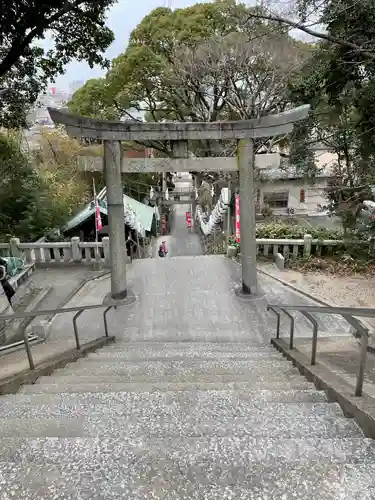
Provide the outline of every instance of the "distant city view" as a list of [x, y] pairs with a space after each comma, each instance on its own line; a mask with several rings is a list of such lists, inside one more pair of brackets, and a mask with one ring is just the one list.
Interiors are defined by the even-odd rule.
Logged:
[[55, 86], [48, 87], [47, 91], [39, 97], [34, 109], [29, 115], [30, 129], [41, 126], [48, 126], [53, 127], [54, 125], [48, 113], [48, 107], [64, 107], [70, 99], [74, 92], [84, 85], [85, 81], [81, 80], [70, 82], [69, 91], [64, 91]]

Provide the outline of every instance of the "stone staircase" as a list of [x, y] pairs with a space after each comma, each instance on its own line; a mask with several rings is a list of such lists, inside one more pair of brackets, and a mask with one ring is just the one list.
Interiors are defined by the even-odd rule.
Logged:
[[236, 343], [139, 343], [115, 344], [54, 372], [51, 377], [41, 377], [35, 385], [22, 387], [19, 393], [2, 397], [0, 401], [0, 500], [118, 500], [122, 499], [205, 500], [243, 499], [250, 500], [342, 500], [375, 498], [375, 446], [362, 432], [353, 420], [345, 418], [338, 404], [328, 403], [323, 392], [318, 392], [277, 351], [266, 345]]

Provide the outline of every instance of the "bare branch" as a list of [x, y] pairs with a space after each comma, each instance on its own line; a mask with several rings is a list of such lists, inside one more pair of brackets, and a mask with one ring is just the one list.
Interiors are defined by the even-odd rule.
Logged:
[[311, 29], [307, 26], [300, 23], [280, 16], [274, 15], [269, 15], [252, 13], [248, 15], [247, 23], [251, 19], [259, 19], [282, 23], [304, 32], [314, 37], [327, 41], [345, 48], [353, 50], [361, 54], [368, 59], [375, 60], [375, 53], [367, 50], [358, 45], [347, 40], [335, 37], [331, 35], [316, 31]]

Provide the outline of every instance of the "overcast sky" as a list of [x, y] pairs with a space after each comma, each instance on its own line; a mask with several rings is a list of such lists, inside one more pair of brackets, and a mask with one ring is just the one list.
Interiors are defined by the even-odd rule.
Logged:
[[[108, 13], [108, 19], [107, 24], [113, 31], [115, 36], [115, 40], [108, 50], [106, 55], [110, 60], [116, 57], [125, 50], [131, 32], [141, 21], [145, 16], [157, 7], [165, 6], [169, 6], [174, 9], [187, 7], [199, 3], [209, 2], [211, 0], [119, 0]], [[90, 79], [98, 77], [104, 74], [103, 70], [99, 67], [91, 69], [87, 64], [77, 62], [73, 62], [67, 66], [65, 74], [56, 80], [56, 86], [62, 90], [68, 90], [70, 82]], [[291, 34], [302, 39], [311, 39], [297, 30], [292, 30]], [[253, 5], [257, 3], [257, 0], [241, 0], [248, 5]], [[44, 40], [43, 45], [47, 46], [50, 42]]]
[[[107, 24], [113, 31], [115, 36], [115, 40], [108, 50], [106, 55], [110, 60], [122, 53], [126, 47], [131, 32], [142, 19], [155, 8], [168, 5], [168, 0], [118, 0], [118, 2], [108, 13], [108, 20]], [[56, 86], [63, 90], [67, 90], [69, 86], [69, 82], [76, 80], [84, 80], [101, 76], [104, 71], [99, 68], [92, 69], [86, 64], [73, 62], [67, 66], [65, 75], [59, 77], [56, 81]], [[170, 0], [170, 4], [172, 8], [182, 8], [202, 2], [204, 0]]]

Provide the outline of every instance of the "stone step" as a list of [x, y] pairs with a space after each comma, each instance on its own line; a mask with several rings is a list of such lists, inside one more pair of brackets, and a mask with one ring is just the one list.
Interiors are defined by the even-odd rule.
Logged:
[[173, 391], [198, 390], [225, 390], [227, 389], [239, 391], [258, 391], [264, 388], [264, 392], [274, 393], [287, 390], [313, 392], [315, 388], [313, 384], [299, 376], [294, 378], [290, 378], [288, 382], [282, 381], [277, 381], [260, 385], [253, 381], [237, 382], [237, 377], [235, 381], [221, 382], [216, 381], [208, 382], [188, 383], [174, 382], [145, 382], [141, 383], [131, 382], [112, 382], [112, 379], [106, 382], [102, 382], [101, 378], [89, 377], [79, 377], [78, 380], [69, 378], [69, 380], [53, 379], [53, 377], [41, 377], [40, 382], [32, 385], [24, 385], [19, 389], [18, 393], [54, 393], [75, 392], [79, 393], [90, 392], [134, 392]]
[[132, 378], [140, 376], [159, 379], [165, 376], [193, 377], [216, 374], [218, 375], [245, 374], [249, 377], [266, 376], [281, 377], [292, 373], [297, 374], [298, 370], [292, 366], [292, 364], [285, 359], [276, 360], [267, 360], [263, 359], [257, 360], [211, 360], [203, 361], [196, 360], [158, 361], [154, 360], [144, 361], [93, 361], [89, 359], [82, 359], [74, 363], [68, 365], [64, 368], [56, 370], [53, 374], [54, 377], [67, 376], [77, 376], [91, 374], [98, 376], [102, 374], [107, 376], [112, 375]]
[[[61, 392], [61, 386], [57, 384], [51, 385], [35, 385], [25, 386], [16, 394], [11, 394], [3, 397], [1, 401], [24, 402], [41, 402], [50, 403], [63, 399], [68, 393], [80, 397], [82, 393], [93, 394], [98, 394], [136, 392], [146, 392], [146, 393], [179, 391], [191, 393], [195, 394], [195, 391], [213, 391], [240, 397], [245, 397], [252, 401], [296, 402], [328, 402], [324, 391], [291, 389], [289, 390], [257, 390], [245, 383], [231, 384], [204, 384], [200, 385], [190, 384], [169, 384], [157, 383], [140, 385], [136, 384], [108, 384], [106, 391], [101, 391], [99, 387], [95, 384], [77, 385], [68, 386], [63, 389], [68, 389]], [[37, 389], [35, 391], [26, 389]]]
[[145, 350], [154, 350], [168, 352], [172, 349], [182, 351], [187, 350], [204, 353], [205, 352], [229, 352], [242, 354], [246, 352], [277, 352], [275, 348], [268, 343], [266, 344], [238, 342], [155, 342], [148, 342], [142, 341], [138, 342], [134, 341], [128, 342], [123, 342], [119, 341], [106, 346], [98, 352], [116, 352], [137, 351], [141, 352]]
[[125, 383], [156, 383], [161, 381], [164, 383], [208, 383], [247, 382], [258, 388], [269, 389], [274, 387], [287, 389], [290, 388], [303, 388], [304, 378], [298, 374], [297, 370], [291, 368], [290, 370], [267, 373], [254, 371], [242, 373], [193, 373], [187, 374], [161, 375], [150, 376], [152, 375], [143, 373], [135, 375], [127, 374], [103, 374], [89, 371], [73, 370], [65, 372], [55, 372], [50, 376], [44, 376], [37, 379], [36, 384], [52, 383], [55, 384], [66, 383], [70, 384], [75, 383]]
[[314, 500], [318, 499], [331, 500], [370, 500], [374, 498], [375, 488], [375, 468], [374, 445], [370, 440], [354, 439], [291, 439], [259, 438], [226, 436], [213, 439], [205, 435], [190, 439], [182, 438], [166, 440], [130, 439], [120, 443], [117, 438], [101, 440], [97, 439], [0, 439], [0, 456], [2, 460], [1, 483], [3, 492], [8, 492], [5, 497], [26, 500], [67, 500], [80, 499], [141, 500], [145, 499], [168, 500], [280, 500], [293, 499]]
[[295, 499], [314, 500], [318, 499], [337, 500], [373, 499], [375, 491], [375, 472], [374, 445], [366, 440], [346, 439], [305, 439], [301, 440], [236, 438], [228, 437], [213, 439], [204, 436], [194, 439], [176, 439], [151, 442], [143, 439], [133, 439], [120, 444], [117, 439], [34, 439], [26, 441], [1, 439], [2, 473], [2, 491], [7, 493], [6, 498], [15, 498], [25, 500], [47, 499], [66, 500], [80, 499], [141, 500], [145, 499], [170, 500], [218, 500], [278, 500]]
[[[0, 462], [9, 461], [22, 468], [22, 462], [26, 467], [30, 464], [36, 467], [45, 466], [76, 464], [86, 459], [84, 470], [104, 470], [119, 464], [141, 472], [148, 463], [152, 471], [162, 473], [164, 464], [168, 461], [171, 466], [179, 464], [183, 468], [201, 467], [202, 473], [215, 463], [218, 466], [252, 466], [260, 462], [264, 465], [273, 466], [275, 462], [292, 465], [298, 463], [312, 466], [317, 463], [356, 464], [375, 464], [375, 444], [372, 439], [362, 438], [303, 438], [253, 437], [249, 436], [237, 437], [228, 435], [220, 437], [204, 436], [163, 439], [125, 438], [121, 443], [115, 438], [100, 439], [96, 438], [32, 438], [0, 438]], [[141, 460], [135, 461], [136, 456]]]
[[106, 464], [98, 460], [91, 465], [80, 459], [70, 465], [55, 463], [49, 467], [41, 465], [28, 467], [24, 464], [16, 469], [14, 464], [7, 464], [2, 473], [4, 491], [11, 491], [14, 498], [25, 500], [72, 500], [76, 499], [83, 500], [101, 499], [110, 500], [142, 500], [146, 499], [161, 500], [300, 500], [373, 500], [375, 494], [374, 463], [359, 467], [357, 473], [353, 471], [353, 464], [329, 463], [314, 464], [281, 462], [273, 465], [259, 463], [248, 465], [217, 465], [212, 460], [206, 465], [180, 466], [179, 462], [160, 461], [158, 467], [145, 463], [124, 467], [123, 462], [113, 463], [111, 457]]
[[250, 352], [243, 352], [205, 351], [203, 352], [186, 349], [183, 350], [175, 349], [166, 350], [148, 349], [136, 351], [134, 349], [129, 351], [125, 350], [113, 351], [98, 351], [89, 355], [81, 360], [99, 361], [107, 362], [111, 360], [116, 361], [129, 361], [144, 360], [167, 361], [194, 360], [208, 361], [221, 360], [258, 360], [262, 359], [269, 360], [283, 360], [283, 356], [278, 351]]
[[53, 397], [47, 395], [38, 401], [35, 395], [19, 395], [15, 398], [9, 398], [2, 400], [0, 407], [0, 419], [10, 418], [25, 419], [79, 417], [101, 416], [116, 417], [162, 419], [166, 420], [179, 418], [181, 420], [202, 418], [206, 420], [220, 416], [223, 420], [230, 419], [248, 417], [269, 412], [272, 416], [275, 412], [280, 417], [293, 419], [308, 415], [312, 418], [316, 416], [336, 416], [340, 418], [345, 418], [338, 403], [317, 402], [279, 402], [251, 400], [248, 395], [225, 391], [204, 391], [172, 392], [133, 393], [64, 394]]
[[148, 439], [152, 438], [165, 439], [183, 437], [216, 436], [251, 437], [307, 438], [312, 437], [328, 438], [341, 437], [358, 437], [363, 436], [362, 432], [353, 420], [338, 416], [335, 411], [332, 413], [322, 409], [319, 404], [308, 407], [289, 404], [272, 403], [252, 413], [248, 412], [243, 416], [238, 412], [224, 411], [218, 407], [217, 412], [207, 410], [200, 414], [195, 412], [189, 414], [187, 408], [186, 413], [169, 411], [159, 411], [150, 407], [149, 411], [139, 409], [128, 417], [121, 416], [125, 412], [119, 408], [117, 413], [115, 408], [104, 415], [103, 411], [92, 408], [90, 415], [80, 416], [78, 412], [65, 413], [73, 417], [46, 418], [46, 409], [33, 418], [25, 414], [23, 418], [0, 419], [0, 437], [78, 437], [117, 438], [120, 443], [125, 439], [136, 438]]

